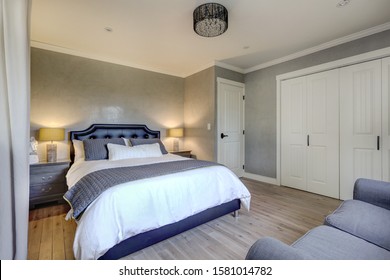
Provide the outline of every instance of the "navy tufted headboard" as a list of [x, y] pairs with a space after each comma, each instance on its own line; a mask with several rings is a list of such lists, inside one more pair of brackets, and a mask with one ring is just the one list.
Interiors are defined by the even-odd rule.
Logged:
[[[129, 138], [140, 138], [144, 139], [155, 138], [160, 138], [160, 132], [149, 129], [146, 125], [136, 124], [93, 124], [88, 128], [84, 130], [76, 131], [70, 131], [69, 141], [71, 141], [74, 139], [78, 140], [91, 139], [117, 138], [122, 138], [120, 137]], [[74, 160], [74, 148], [71, 142], [70, 149], [70, 158], [73, 163]]]

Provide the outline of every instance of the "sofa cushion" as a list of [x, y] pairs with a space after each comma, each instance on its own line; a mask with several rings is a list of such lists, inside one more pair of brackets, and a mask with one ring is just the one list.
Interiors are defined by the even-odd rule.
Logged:
[[323, 225], [315, 228], [309, 231], [302, 237], [292, 244], [291, 246], [297, 249], [304, 251], [315, 259], [322, 260], [355, 260], [359, 259], [364, 260], [372, 259], [376, 260], [383, 259], [390, 259], [390, 252], [382, 248], [357, 237], [335, 228]]
[[325, 224], [339, 229], [359, 237], [384, 248], [390, 251], [390, 210], [375, 206], [371, 204], [357, 200], [346, 200], [332, 214], [326, 217]]

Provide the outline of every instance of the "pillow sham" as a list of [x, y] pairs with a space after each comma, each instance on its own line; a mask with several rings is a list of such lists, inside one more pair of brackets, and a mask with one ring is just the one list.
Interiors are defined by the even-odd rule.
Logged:
[[109, 157], [109, 160], [117, 160], [133, 158], [159, 157], [163, 155], [162, 154], [158, 143], [141, 145], [133, 146], [134, 147], [129, 146], [125, 146], [108, 143], [107, 145]]
[[72, 141], [74, 149], [74, 162], [81, 161], [79, 160], [84, 160], [85, 158], [84, 148], [83, 141], [74, 139]]
[[168, 153], [164, 145], [160, 139], [158, 138], [147, 139], [135, 138], [131, 138], [129, 139], [132, 146], [133, 146], [158, 143], [160, 147], [161, 153], [164, 154], [168, 154]]
[[113, 138], [111, 139], [87, 139], [83, 140], [85, 159], [86, 161], [95, 160], [99, 160], [108, 159], [108, 153], [107, 144], [110, 143], [125, 146], [125, 142], [124, 139], [120, 138]]

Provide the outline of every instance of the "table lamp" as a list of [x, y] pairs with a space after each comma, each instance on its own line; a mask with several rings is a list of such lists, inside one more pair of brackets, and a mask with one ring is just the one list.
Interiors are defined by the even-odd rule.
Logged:
[[179, 151], [179, 139], [177, 138], [180, 138], [184, 136], [184, 129], [182, 128], [170, 128], [172, 129], [168, 129], [168, 137], [172, 137], [174, 138], [173, 145], [173, 151]]
[[39, 131], [39, 140], [42, 141], [51, 141], [51, 143], [46, 145], [47, 153], [47, 162], [56, 162], [57, 160], [57, 144], [53, 144], [53, 141], [63, 141], [65, 137], [65, 130], [62, 128], [41, 128]]

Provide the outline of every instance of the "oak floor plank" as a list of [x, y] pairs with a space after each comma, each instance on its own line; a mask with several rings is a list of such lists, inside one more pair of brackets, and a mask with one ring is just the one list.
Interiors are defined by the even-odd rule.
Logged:
[[39, 254], [41, 239], [43, 223], [42, 221], [33, 220], [29, 222], [29, 226], [28, 247], [28, 259], [33, 260], [38, 260], [39, 258]]
[[[292, 243], [310, 229], [323, 223], [324, 218], [338, 207], [342, 201], [286, 187], [276, 186], [247, 179], [241, 179], [252, 195], [250, 212], [242, 208], [239, 212], [239, 217], [235, 218], [229, 214], [172, 237], [159, 243], [124, 257], [124, 259], [137, 260], [190, 259], [194, 260], [213, 259], [244, 259], [249, 247], [258, 239], [265, 236], [272, 236], [288, 244]], [[47, 258], [60, 259], [74, 259], [73, 250], [73, 244], [76, 224], [73, 220], [65, 222], [65, 215], [69, 208], [66, 204], [62, 204], [33, 210], [30, 211], [29, 235], [29, 250], [28, 255], [29, 259]]]
[[[53, 217], [48, 217], [43, 219], [43, 226], [41, 240], [39, 252], [39, 259], [42, 260], [48, 260], [53, 259]], [[45, 210], [45, 214], [49, 213]]]
[[66, 221], [63, 217], [62, 222], [64, 233], [64, 241], [65, 255], [65, 259], [67, 260], [71, 260], [75, 258], [74, 256], [73, 249], [74, 236], [76, 231], [76, 223], [74, 220], [70, 220]]
[[56, 215], [54, 216], [53, 217], [53, 259], [56, 260], [64, 260], [65, 258], [65, 251], [64, 232], [62, 220], [64, 219], [64, 215]]

